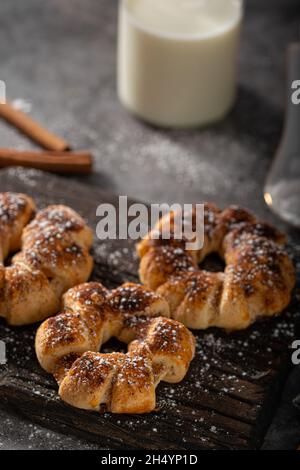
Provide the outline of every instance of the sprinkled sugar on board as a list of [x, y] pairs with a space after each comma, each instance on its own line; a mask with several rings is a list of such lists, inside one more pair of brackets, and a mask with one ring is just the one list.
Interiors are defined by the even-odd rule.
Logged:
[[[197, 355], [185, 380], [179, 384], [159, 384], [157, 391], [157, 411], [149, 415], [127, 416], [91, 413], [72, 408], [61, 402], [57, 394], [57, 386], [53, 378], [40, 368], [35, 357], [34, 346], [35, 326], [16, 328], [9, 327], [0, 318], [0, 339], [6, 342], [8, 363], [0, 368], [0, 406], [12, 407], [32, 421], [66, 433], [72, 433], [96, 442], [99, 448], [122, 449], [128, 448], [167, 449], [243, 449], [260, 447], [273, 414], [287, 372], [291, 364], [289, 347], [299, 333], [299, 286], [294, 295], [294, 300], [283, 316], [256, 325], [244, 332], [230, 335], [215, 329], [196, 333]], [[52, 203], [66, 203], [82, 214], [94, 229], [96, 224], [96, 206], [103, 202], [117, 203], [117, 197], [108, 193], [49, 175], [33, 170], [9, 169], [0, 173], [0, 191], [21, 191], [33, 196], [40, 208]], [[107, 287], [112, 288], [127, 280], [136, 282], [138, 264], [132, 241], [117, 241], [94, 242], [94, 254], [96, 265], [92, 279], [101, 281]], [[300, 269], [300, 246], [292, 246], [298, 273]], [[103, 347], [102, 352], [111, 352], [117, 344], [110, 342]]]

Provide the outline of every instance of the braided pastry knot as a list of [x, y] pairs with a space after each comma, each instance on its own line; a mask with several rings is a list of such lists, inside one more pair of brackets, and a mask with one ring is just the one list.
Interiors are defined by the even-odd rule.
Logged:
[[[136, 246], [141, 259], [139, 272], [141, 281], [147, 286], [155, 290], [167, 300], [170, 306], [171, 317], [180, 321], [190, 328], [203, 329], [214, 326], [232, 330], [245, 329], [259, 317], [279, 314], [290, 302], [292, 290], [295, 284], [295, 271], [289, 256], [282, 246], [285, 241], [284, 235], [270, 225], [259, 221], [256, 217], [244, 209], [234, 206], [222, 211], [212, 204], [204, 204], [204, 243], [202, 249], [191, 251], [186, 250], [185, 241], [176, 239], [174, 235], [178, 218], [173, 211], [158, 221], [157, 226]], [[226, 264], [224, 272], [212, 272], [201, 269], [199, 265], [207, 255], [214, 252], [219, 254]], [[170, 228], [171, 238], [166, 239], [161, 235]], [[195, 208], [190, 219], [195, 226]]]
[[[23, 194], [5, 193], [0, 193], [0, 316], [5, 317], [10, 324], [17, 325], [32, 323], [43, 319], [57, 312], [60, 307], [61, 296], [66, 290], [75, 285], [86, 281], [90, 275], [94, 262], [88, 252], [92, 244], [92, 231], [78, 214], [68, 207], [60, 205], [48, 207], [37, 213], [36, 217], [30, 222], [35, 212], [35, 204], [31, 198]], [[9, 267], [5, 267], [3, 263], [8, 254], [21, 250], [12, 259]]]
[[[58, 315], [47, 320], [39, 327], [36, 337], [36, 351], [39, 362], [46, 371], [53, 373], [59, 384], [59, 394], [62, 400], [75, 407], [90, 410], [100, 410], [103, 405], [113, 413], [147, 413], [155, 408], [155, 388], [161, 380], [174, 383], [183, 379], [194, 356], [195, 348], [194, 337], [184, 325], [169, 318], [169, 306], [165, 300], [150, 290], [141, 286], [128, 283], [110, 292], [98, 283], [88, 283], [75, 287], [66, 293], [63, 300], [64, 311]], [[127, 354], [118, 352], [102, 354], [98, 352], [103, 344], [113, 337], [129, 345]]]

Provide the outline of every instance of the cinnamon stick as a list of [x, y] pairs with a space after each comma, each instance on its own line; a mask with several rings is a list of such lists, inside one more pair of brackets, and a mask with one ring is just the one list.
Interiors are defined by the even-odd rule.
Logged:
[[0, 148], [0, 167], [16, 166], [20, 166], [34, 168], [56, 173], [75, 173], [86, 174], [91, 172], [92, 168], [92, 157], [89, 151], [66, 152], [56, 151], [22, 151], [6, 148]]
[[26, 135], [32, 140], [46, 149], [56, 151], [60, 151], [67, 150], [69, 146], [68, 142], [50, 132], [41, 126], [35, 121], [27, 115], [21, 111], [16, 109], [8, 103], [0, 103], [0, 116], [17, 128]]

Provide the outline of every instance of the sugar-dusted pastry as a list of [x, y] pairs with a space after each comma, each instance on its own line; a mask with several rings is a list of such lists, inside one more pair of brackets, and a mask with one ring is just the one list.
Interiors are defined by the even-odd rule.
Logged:
[[[89, 278], [93, 265], [93, 260], [89, 253], [92, 242], [92, 231], [78, 214], [68, 207], [60, 205], [50, 206], [34, 215], [36, 210], [34, 202], [31, 198], [23, 194], [7, 193], [0, 193], [0, 316], [5, 317], [9, 324], [18, 325], [31, 323], [42, 320], [58, 311], [60, 307], [61, 297], [64, 292], [75, 285], [84, 282]], [[4, 266], [4, 262], [9, 254], [14, 254], [8, 266]]]
[[[222, 211], [212, 204], [204, 204], [204, 244], [200, 250], [186, 250], [186, 239], [178, 239], [174, 236], [177, 220], [174, 211], [160, 219], [154, 229], [156, 239], [151, 231], [147, 237], [138, 244], [137, 250], [141, 259], [139, 272], [141, 281], [147, 286], [154, 289], [169, 302], [171, 317], [194, 329], [205, 329], [213, 326], [231, 330], [245, 329], [259, 318], [280, 314], [291, 300], [291, 293], [295, 283], [295, 271], [291, 260], [284, 248], [285, 237], [276, 228], [259, 220], [247, 210], [233, 206]], [[226, 264], [224, 272], [210, 272], [203, 269], [198, 265], [211, 253], [218, 253]], [[171, 226], [171, 238], [167, 239], [160, 235]], [[190, 221], [195, 226], [195, 208]]]
[[[155, 388], [161, 380], [172, 383], [180, 382], [187, 372], [195, 351], [195, 342], [192, 333], [182, 324], [169, 318], [169, 306], [161, 296], [142, 286], [128, 283], [112, 291], [108, 291], [100, 283], [87, 283], [74, 288], [65, 294], [63, 302], [64, 310], [56, 316], [48, 319], [39, 327], [36, 337], [36, 351], [39, 362], [44, 369], [54, 375], [59, 384], [59, 394], [62, 400], [75, 407], [97, 411], [103, 408], [113, 413], [149, 413], [155, 408], [156, 401]], [[127, 353], [114, 352], [103, 354], [99, 352], [103, 343], [114, 337], [129, 345]]]

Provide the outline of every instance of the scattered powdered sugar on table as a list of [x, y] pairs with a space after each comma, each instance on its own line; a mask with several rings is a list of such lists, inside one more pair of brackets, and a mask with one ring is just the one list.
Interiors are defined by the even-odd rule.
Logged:
[[42, 450], [50, 448], [54, 450], [65, 449], [72, 449], [76, 443], [82, 449], [99, 449], [99, 445], [90, 443], [83, 440], [78, 441], [78, 439], [66, 434], [59, 433], [29, 422], [30, 421], [19, 421], [17, 431], [15, 424], [15, 418], [10, 416], [6, 411], [2, 410], [1, 409], [0, 414], [1, 425], [0, 430], [0, 450], [6, 449], [13, 450], [23, 450], [38, 449]]
[[33, 107], [31, 102], [22, 98], [15, 98], [11, 103], [13, 107], [14, 108], [25, 113], [29, 113], [32, 111]]
[[[225, 403], [229, 400], [252, 400], [251, 409], [258, 413], [260, 405], [252, 395], [251, 384], [264, 386], [268, 381], [278, 358], [277, 352], [268, 347], [268, 342], [272, 338], [279, 347], [283, 343], [289, 345], [296, 336], [295, 328], [300, 316], [294, 303], [283, 316], [254, 326], [245, 332], [230, 335], [216, 330], [195, 333], [197, 354], [183, 383], [175, 384], [160, 383], [157, 390], [157, 412], [145, 417], [137, 416], [113, 416], [108, 413], [101, 415], [101, 419], [111, 422], [123, 432], [149, 432], [149, 438], [154, 432], [158, 439], [165, 431], [165, 423], [170, 424], [172, 416], [172, 424], [178, 433], [186, 423], [184, 413], [188, 413], [191, 433], [186, 440], [194, 439], [208, 446], [220, 434], [230, 432], [222, 425], [221, 414], [213, 409], [212, 397], [219, 399], [219, 403]], [[35, 357], [34, 346], [35, 326], [18, 329], [12, 329], [1, 322], [0, 334], [7, 346], [9, 364], [21, 378], [25, 377], [33, 395], [44, 404], [48, 401], [59, 401], [56, 388], [50, 375], [43, 378], [43, 383], [39, 385], [41, 371]], [[135, 270], [131, 267], [137, 262], [132, 248], [112, 241], [107, 243], [95, 243], [95, 256], [101, 279], [107, 287], [115, 286], [124, 280], [130, 279]], [[11, 172], [32, 189], [38, 189], [39, 177], [35, 170], [12, 169]], [[300, 265], [299, 259], [300, 247], [294, 245], [293, 250], [296, 254], [295, 260], [298, 270]], [[299, 288], [295, 292], [295, 299], [299, 301]], [[259, 357], [260, 368], [253, 359]], [[107, 352], [110, 344], [106, 344]], [[51, 189], [52, 182], [48, 182]], [[102, 271], [101, 266], [106, 263]]]

